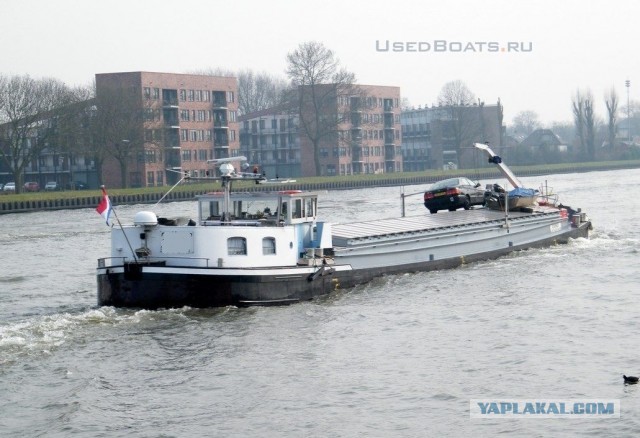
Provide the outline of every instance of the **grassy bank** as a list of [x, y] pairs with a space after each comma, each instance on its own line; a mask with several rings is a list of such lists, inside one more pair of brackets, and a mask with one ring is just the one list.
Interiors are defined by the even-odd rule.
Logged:
[[[296, 178], [296, 185], [325, 185], [329, 183], [354, 183], [354, 185], [394, 185], [394, 181], [417, 178], [427, 181], [433, 181], [459, 175], [463, 175], [473, 179], [479, 179], [488, 174], [498, 173], [494, 166], [475, 169], [451, 170], [431, 170], [420, 172], [412, 172], [321, 177]], [[511, 166], [512, 171], [518, 176], [529, 176], [559, 173], [566, 173], [635, 168], [640, 168], [640, 160], [574, 163], [527, 166]], [[0, 202], [31, 201], [43, 201], [77, 199], [100, 195], [100, 190], [34, 192], [18, 194], [9, 194], [3, 193], [0, 197]], [[161, 195], [167, 192], [168, 186], [158, 187], [121, 189], [107, 188], [110, 196], [146, 194], [151, 195]], [[204, 192], [219, 187], [219, 183], [189, 181], [175, 188], [173, 192]], [[234, 182], [235, 189], [254, 187], [256, 183], [245, 181]]]

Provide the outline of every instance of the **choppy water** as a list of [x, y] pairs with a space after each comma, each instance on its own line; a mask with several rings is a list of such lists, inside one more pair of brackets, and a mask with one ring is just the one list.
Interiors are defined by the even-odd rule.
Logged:
[[[596, 226], [591, 238], [543, 250], [532, 250], [447, 271], [391, 276], [319, 300], [278, 308], [140, 311], [96, 307], [95, 260], [109, 253], [108, 229], [92, 209], [0, 216], [0, 437], [112, 437], [271, 436], [348, 437], [497, 436], [636, 436], [640, 428], [640, 385], [623, 386], [621, 374], [640, 374], [636, 341], [640, 319], [639, 259], [638, 255], [640, 200], [633, 193], [640, 183], [640, 170], [547, 176], [564, 203], [587, 211]], [[618, 419], [469, 419], [469, 400], [484, 399], [620, 399], [622, 416]], [[393, 216], [400, 212], [399, 188], [329, 192], [320, 199], [324, 218], [337, 222]], [[195, 215], [195, 205], [183, 202], [161, 205], [157, 213], [164, 216]], [[150, 206], [116, 206], [122, 222], [129, 222], [136, 211]], [[406, 200], [411, 214], [425, 214], [420, 195]], [[529, 177], [526, 182], [537, 187], [543, 179]], [[406, 187], [408, 193], [425, 187]]]

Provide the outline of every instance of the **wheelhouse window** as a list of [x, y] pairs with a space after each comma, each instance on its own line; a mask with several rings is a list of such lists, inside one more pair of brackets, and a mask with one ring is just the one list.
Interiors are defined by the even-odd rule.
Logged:
[[275, 238], [271, 237], [267, 237], [263, 238], [262, 243], [263, 255], [275, 255], [276, 253]]
[[294, 219], [298, 219], [303, 217], [303, 212], [302, 205], [303, 207], [302, 200], [303, 199], [294, 199], [293, 202], [293, 207], [292, 218]]
[[313, 198], [307, 198], [306, 201], [306, 207], [305, 209], [307, 218], [308, 217], [313, 217], [315, 213], [315, 199]]
[[221, 207], [219, 202], [215, 201], [209, 202], [201, 202], [201, 217], [205, 220], [209, 220], [220, 219], [221, 215]]
[[228, 239], [227, 246], [228, 244], [228, 255], [246, 255], [247, 253], [246, 238], [240, 237], [233, 237]]

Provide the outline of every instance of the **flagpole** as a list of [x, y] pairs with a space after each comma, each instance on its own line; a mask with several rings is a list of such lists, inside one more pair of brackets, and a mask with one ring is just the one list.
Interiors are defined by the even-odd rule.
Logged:
[[[133, 256], [135, 263], [138, 263], [138, 260], [130, 242], [125, 232], [114, 207], [112, 203], [111, 205], [111, 210], [113, 213], [120, 228]], [[100, 186], [105, 194], [106, 194], [106, 190], [104, 185]]]

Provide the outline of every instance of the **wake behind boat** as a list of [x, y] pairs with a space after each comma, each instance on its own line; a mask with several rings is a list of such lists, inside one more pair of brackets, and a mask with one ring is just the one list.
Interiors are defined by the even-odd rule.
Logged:
[[143, 211], [136, 214], [132, 225], [111, 228], [111, 256], [97, 260], [98, 305], [145, 308], [241, 306], [287, 304], [309, 299], [369, 281], [380, 275], [451, 268], [470, 262], [498, 257], [512, 251], [567, 242], [569, 238], [587, 237], [591, 224], [584, 213], [557, 205], [536, 206], [525, 211], [505, 213], [484, 208], [432, 216], [426, 215], [344, 224], [332, 224], [318, 219], [318, 193], [294, 190], [263, 192], [232, 192], [232, 182], [238, 180], [259, 180], [265, 177], [255, 174], [237, 172], [231, 163], [246, 159], [238, 157], [219, 160], [223, 191], [197, 196], [197, 220], [173, 220], [158, 218], [153, 212]]

